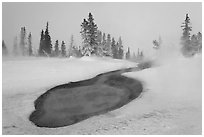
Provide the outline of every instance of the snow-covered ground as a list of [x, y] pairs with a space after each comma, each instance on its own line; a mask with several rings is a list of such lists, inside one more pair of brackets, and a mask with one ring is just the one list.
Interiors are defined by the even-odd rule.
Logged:
[[172, 60], [166, 63], [161, 66], [149, 69], [144, 70], [139, 72], [134, 72], [126, 73], [125, 76], [136, 78], [143, 81], [145, 87], [144, 92], [140, 99], [138, 99], [129, 104], [118, 111], [121, 113], [120, 117], [126, 117], [130, 115], [135, 118], [138, 124], [135, 124], [135, 129], [143, 128], [145, 132], [139, 132], [137, 133], [154, 134], [202, 134], [202, 56], [200, 55], [193, 58], [188, 59], [180, 57], [180, 58], [176, 60]]
[[34, 102], [38, 97], [49, 89], [55, 86], [73, 81], [77, 81], [85, 79], [91, 78], [101, 73], [118, 69], [122, 68], [133, 67], [138, 65], [135, 63], [131, 63], [127, 61], [114, 60], [107, 58], [94, 58], [84, 57], [80, 59], [74, 58], [67, 59], [59, 58], [61, 59], [53, 58], [34, 58], [3, 58], [2, 65], [2, 101], [3, 109], [2, 107], [3, 123], [3, 134], [52, 134], [61, 133], [51, 129], [47, 133], [46, 129], [38, 128], [31, 123], [28, 119], [29, 116], [34, 109]]
[[197, 56], [190, 59], [180, 58], [162, 65], [152, 68], [136, 72], [125, 73], [124, 75], [130, 77], [138, 79], [142, 81], [144, 85], [144, 91], [140, 97], [119, 109], [109, 112], [105, 114], [93, 117], [70, 126], [50, 129], [51, 128], [41, 128], [37, 127], [28, 120], [29, 115], [34, 109], [33, 103], [35, 99], [47, 90], [57, 85], [67, 83], [70, 81], [77, 81], [93, 77], [100, 73], [122, 68], [124, 68], [136, 66], [136, 64], [131, 62], [108, 59], [92, 58], [84, 57], [80, 59], [71, 58], [71, 59], [30, 58], [24, 59], [7, 59], [2, 62], [2, 98], [3, 102], [2, 115], [3, 124], [2, 127], [3, 134], [201, 134], [202, 128], [202, 76], [202, 64], [202, 56]]

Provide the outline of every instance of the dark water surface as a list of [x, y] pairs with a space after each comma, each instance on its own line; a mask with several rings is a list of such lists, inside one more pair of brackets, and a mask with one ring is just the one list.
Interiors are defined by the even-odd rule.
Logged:
[[33, 122], [36, 126], [41, 127], [46, 127], [53, 128], [67, 126], [79, 122], [88, 118], [95, 115], [102, 114], [107, 112], [121, 107], [139, 96], [142, 91], [142, 84], [137, 80], [120, 75], [125, 72], [128, 72], [138, 70], [137, 68], [131, 68], [127, 69], [123, 69], [115, 71], [100, 74], [93, 78], [86, 80], [76, 82], [72, 82], [54, 87], [43, 94], [34, 102], [35, 106], [35, 111], [30, 115], [29, 120]]

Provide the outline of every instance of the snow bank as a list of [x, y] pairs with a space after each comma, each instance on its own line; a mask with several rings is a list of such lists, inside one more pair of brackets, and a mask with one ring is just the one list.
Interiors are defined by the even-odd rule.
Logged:
[[34, 102], [38, 97], [49, 89], [53, 87], [58, 85], [67, 83], [71, 81], [77, 81], [94, 77], [95, 76], [100, 73], [111, 71], [123, 68], [134, 67], [138, 64], [120, 60], [102, 59], [90, 58], [86, 57], [86, 59], [82, 58], [81, 59], [73, 58], [68, 59], [66, 58], [38, 58], [34, 57], [30, 58], [4, 58], [2, 62], [2, 130], [3, 134], [60, 134], [65, 131], [67, 135], [71, 131], [55, 129], [38, 128], [27, 119], [31, 113], [34, 109]]
[[105, 59], [105, 60], [94, 58], [88, 57], [84, 57], [80, 59], [74, 58], [67, 59], [47, 58], [30, 58], [10, 59], [2, 62], [2, 66], [3, 78], [2, 82], [3, 88], [3, 94], [10, 94], [26, 92], [26, 93], [30, 92], [34, 92], [36, 90], [45, 90], [59, 84], [67, 83], [71, 81], [76, 81], [93, 77], [98, 74], [104, 72], [118, 69], [123, 68], [136, 66], [136, 64], [131, 62], [115, 60], [110, 60]]
[[[167, 128], [169, 129], [164, 132], [162, 128], [160, 132], [157, 132], [157, 134], [163, 133], [174, 134], [201, 134], [202, 120], [202, 60], [202, 56], [200, 55], [193, 58], [184, 58], [180, 57], [179, 59], [170, 61], [162, 66], [157, 67], [143, 70], [138, 72], [130, 72], [123, 75], [138, 79], [143, 81], [144, 88], [144, 92], [140, 98], [132, 102], [128, 105], [117, 111], [116, 112], [121, 114], [117, 117], [127, 117], [130, 115], [134, 115], [134, 116], [146, 114], [152, 114], [154, 115], [155, 111], [158, 112], [166, 111], [173, 114], [171, 115], [177, 115], [177, 119], [171, 118], [171, 121], [167, 124], [173, 124]], [[160, 118], [161, 120], [166, 118]]]
[[144, 86], [144, 91], [140, 97], [119, 109], [106, 113], [106, 114], [93, 117], [74, 125], [55, 129], [39, 128], [32, 124], [28, 119], [29, 116], [34, 109], [33, 103], [35, 99], [47, 90], [57, 85], [66, 83], [70, 81], [76, 81], [93, 77], [97, 74], [121, 68], [133, 67], [137, 64], [124, 61], [108, 59], [87, 58], [75, 59], [77, 58], [66, 59], [32, 58], [17, 60], [7, 60], [2, 62], [3, 80], [2, 78], [3, 106], [2, 111], [3, 129], [3, 134], [110, 134], [192, 134], [201, 134], [202, 128], [202, 84], [202, 64], [202, 58], [200, 55], [189, 59], [179, 57], [165, 63], [161, 66], [151, 68], [136, 72], [125, 73], [124, 75], [130, 77], [141, 80]]

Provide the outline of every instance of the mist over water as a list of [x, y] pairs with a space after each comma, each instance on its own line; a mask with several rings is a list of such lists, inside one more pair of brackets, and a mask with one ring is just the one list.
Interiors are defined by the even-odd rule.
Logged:
[[180, 58], [183, 58], [183, 56], [181, 52], [181, 49], [182, 45], [176, 44], [170, 43], [172, 44], [163, 43], [165, 44], [161, 44], [159, 49], [153, 49], [152, 47], [151, 53], [149, 55], [145, 56], [144, 62], [147, 61], [149, 61], [153, 63], [153, 67], [155, 66], [159, 66], [164, 65], [170, 63], [172, 63]]

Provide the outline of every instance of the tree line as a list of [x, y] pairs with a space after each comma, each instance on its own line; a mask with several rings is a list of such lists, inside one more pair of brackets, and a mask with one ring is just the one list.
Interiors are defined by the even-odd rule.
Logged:
[[196, 34], [191, 35], [192, 27], [190, 22], [190, 18], [188, 14], [186, 14], [184, 24], [183, 22], [181, 28], [182, 26], [183, 33], [181, 37], [181, 44], [182, 46], [181, 51], [184, 56], [189, 57], [193, 56], [194, 55], [202, 52], [202, 34], [203, 33], [199, 32]]
[[93, 55], [100, 56], [107, 56], [112, 57], [118, 59], [122, 59], [124, 55], [123, 45], [121, 37], [120, 36], [117, 42], [116, 41], [114, 37], [111, 38], [111, 35], [109, 34], [104, 33], [98, 29], [97, 24], [95, 24], [93, 16], [90, 12], [87, 19], [84, 19], [81, 25], [81, 31], [80, 31], [83, 42], [82, 45], [82, 55], [85, 56], [89, 56]]
[[[21, 27], [20, 35], [19, 40], [20, 38], [19, 43], [18, 45], [17, 35], [14, 39], [13, 48], [12, 52], [14, 56], [22, 55], [23, 56], [33, 56], [32, 42], [32, 38], [31, 31], [28, 35], [28, 38], [26, 35], [26, 29], [25, 27]], [[8, 50], [6, 46], [4, 39], [2, 42], [2, 55], [4, 56], [8, 55]]]
[[[124, 59], [122, 58], [130, 59], [130, 49], [129, 47], [127, 53], [125, 53], [123, 44], [122, 39], [120, 36], [117, 41], [109, 34], [107, 34], [98, 29], [97, 25], [94, 21], [93, 15], [90, 12], [88, 15], [88, 19], [83, 19], [83, 21], [81, 24], [81, 30], [80, 32], [82, 40], [82, 45], [77, 47], [74, 43], [74, 37], [72, 34], [70, 41], [70, 42], [66, 50], [66, 46], [65, 41], [61, 41], [55, 40], [55, 42], [53, 46], [49, 30], [49, 23], [47, 22], [45, 30], [42, 29], [39, 43], [39, 47], [36, 53], [35, 51], [35, 54], [32, 45], [32, 36], [31, 32], [30, 32], [27, 37], [26, 27], [21, 27], [19, 38], [19, 44], [18, 42], [18, 38], [16, 37], [15, 36], [13, 47], [13, 55], [18, 56], [18, 55], [23, 56], [34, 56], [55, 57], [68, 57], [72, 56], [76, 57], [89, 56], [98, 56], [102, 57], [104, 56], [111, 57], [117, 59]], [[4, 41], [2, 41], [2, 51], [3, 55], [8, 55], [8, 51], [6, 47], [6, 45]]]
[[[42, 28], [38, 51], [34, 53], [32, 45], [32, 35], [30, 31], [27, 37], [26, 27], [21, 27], [19, 39], [19, 44], [16, 36], [13, 44], [13, 49], [12, 53], [16, 56], [20, 55], [23, 56], [36, 56], [59, 57], [68, 57], [72, 56], [76, 57], [89, 56], [98, 56], [102, 57], [104, 56], [111, 57], [117, 59], [122, 59], [124, 58], [130, 60], [142, 60], [144, 57], [143, 51], [138, 50], [137, 55], [133, 51], [132, 55], [129, 46], [125, 53], [123, 43], [120, 36], [116, 42], [114, 37], [101, 31], [97, 26], [97, 25], [94, 21], [93, 15], [90, 12], [88, 15], [88, 19], [83, 19], [81, 26], [81, 30], [80, 32], [82, 40], [82, 45], [77, 47], [74, 43], [74, 36], [72, 35], [67, 50], [66, 47], [65, 41], [60, 41], [56, 40], [53, 47], [51, 37], [49, 33], [49, 25], [48, 21], [46, 25], [45, 32]], [[185, 20], [181, 27], [182, 27], [183, 33], [181, 37], [181, 44], [182, 46], [181, 51], [184, 56], [192, 56], [202, 52], [202, 35], [201, 31], [196, 34], [191, 35], [192, 27], [191, 28], [190, 18], [188, 14], [186, 14]], [[153, 40], [153, 48], [157, 50], [160, 49], [162, 41], [160, 36], [158, 40]], [[2, 55], [5, 56], [9, 53], [4, 40], [2, 42]]]
[[[181, 52], [183, 55], [183, 56], [187, 57], [191, 57], [202, 52], [202, 34], [201, 32], [197, 32], [197, 34], [193, 34], [191, 35], [192, 28], [190, 20], [189, 14], [187, 14], [186, 13], [185, 18], [184, 22], [183, 22], [181, 27], [183, 32], [181, 37], [180, 40], [181, 48]], [[153, 46], [154, 44], [153, 48], [157, 50], [161, 48], [162, 41], [160, 36], [159, 39], [160, 40], [153, 40]]]
[[99, 29], [98, 29], [97, 25], [94, 21], [93, 15], [90, 13], [89, 12], [88, 19], [83, 19], [83, 21], [81, 24], [81, 31], [80, 31], [83, 42], [81, 52], [82, 50], [82, 56], [89, 56], [93, 55], [98, 56], [104, 56], [111, 57], [117, 59], [139, 59], [139, 60], [143, 58], [143, 52], [137, 54], [137, 57], [134, 52], [132, 57], [131, 55], [129, 46], [127, 52], [124, 51], [124, 47], [123, 44], [122, 39], [120, 36], [117, 41], [116, 41], [114, 37], [110, 37], [112, 36], [103, 32]]

